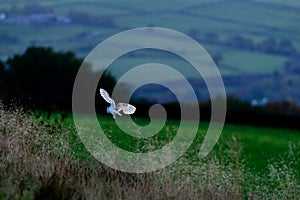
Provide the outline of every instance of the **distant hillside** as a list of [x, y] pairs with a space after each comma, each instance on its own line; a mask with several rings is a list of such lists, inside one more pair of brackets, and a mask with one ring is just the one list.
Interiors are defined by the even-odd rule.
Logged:
[[[300, 104], [300, 94], [298, 91], [298, 87], [300, 84], [300, 78], [296, 75], [280, 76], [276, 75], [271, 76], [267, 75], [245, 75], [241, 78], [240, 76], [224, 76], [223, 79], [227, 95], [228, 96], [233, 96], [237, 97], [242, 100], [250, 102], [255, 101], [259, 101], [265, 98], [269, 102], [275, 102], [286, 101], [286, 100]], [[142, 98], [146, 99], [150, 102], [161, 103], [165, 103], [178, 101], [172, 92], [166, 88], [162, 87], [158, 85], [149, 85], [137, 90], [134, 94], [133, 99], [137, 99]], [[200, 102], [201, 101], [205, 101], [210, 98], [207, 87], [202, 79], [188, 79], [195, 92]], [[191, 94], [186, 91], [182, 86], [182, 81], [173, 81], [168, 83], [168, 85], [172, 85], [179, 91], [185, 95], [186, 99], [186, 103], [190, 103], [189, 98]]]
[[[224, 77], [228, 93], [233, 94], [243, 99], [249, 99], [266, 97], [271, 100], [289, 99], [300, 103], [297, 87], [299, 83], [300, 69], [299, 71], [300, 33], [299, 25], [300, 17], [300, 2], [291, 0], [286, 1], [274, 0], [251, 0], [247, 1], [211, 0], [194, 0], [184, 2], [180, 0], [152, 1], [142, 1], [134, 0], [129, 3], [121, 0], [111, 1], [107, 0], [97, 1], [93, 0], [81, 1], [77, 0], [53, 1], [48, 0], [44, 1], [2, 0], [0, 4], [0, 59], [5, 60], [9, 57], [22, 52], [30, 45], [50, 46], [57, 50], [72, 51], [81, 57], [85, 57], [95, 46], [108, 37], [127, 29], [148, 26], [157, 26], [174, 29], [190, 36], [202, 44], [214, 59]], [[134, 57], [130, 59], [144, 61], [142, 57]], [[129, 58], [124, 65], [133, 63]], [[115, 76], [121, 76], [115, 71]]]

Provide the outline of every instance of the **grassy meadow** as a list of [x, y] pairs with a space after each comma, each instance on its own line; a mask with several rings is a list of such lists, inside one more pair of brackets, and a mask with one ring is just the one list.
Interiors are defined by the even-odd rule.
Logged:
[[[1, 107], [0, 123], [1, 129], [0, 194], [1, 199], [116, 199], [222, 199], [255, 199], [259, 198], [294, 199], [299, 198], [300, 180], [299, 168], [300, 169], [299, 150], [300, 134], [299, 130], [274, 129], [270, 128], [230, 125], [225, 125], [221, 137], [213, 150], [207, 157], [200, 159], [198, 154], [201, 142], [208, 126], [206, 122], [201, 123], [195, 140], [185, 154], [172, 164], [163, 169], [148, 173], [135, 174], [118, 171], [105, 166], [93, 158], [81, 142], [75, 130], [71, 114], [53, 113], [49, 115], [45, 112], [26, 112], [20, 109], [5, 109]], [[137, 152], [153, 150], [168, 142], [175, 133], [179, 121], [168, 121], [158, 134], [151, 139], [142, 141], [135, 140], [119, 130], [110, 116], [99, 116], [99, 123], [111, 141], [122, 148]], [[140, 118], [134, 119], [138, 125], [146, 125], [149, 121]], [[187, 136], [189, 135], [189, 130], [186, 126]]]

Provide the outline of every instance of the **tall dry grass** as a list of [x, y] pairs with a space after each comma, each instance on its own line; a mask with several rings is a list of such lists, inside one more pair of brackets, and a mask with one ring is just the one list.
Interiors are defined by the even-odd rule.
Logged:
[[[68, 131], [58, 124], [53, 125], [37, 119], [30, 114], [26, 113], [21, 109], [5, 109], [1, 104], [0, 112], [0, 199], [7, 199], [226, 199], [289, 198], [297, 198], [299, 186], [292, 170], [279, 163], [270, 165], [270, 178], [274, 178], [274, 186], [263, 185], [260, 177], [246, 170], [244, 162], [241, 158], [242, 147], [235, 137], [226, 144], [229, 148], [223, 153], [227, 155], [220, 158], [213, 154], [199, 162], [192, 163], [188, 158], [182, 157], [172, 165], [156, 172], [140, 174], [131, 174], [117, 171], [106, 167], [97, 161], [89, 162], [74, 159], [68, 144]], [[291, 184], [282, 184], [289, 180]]]

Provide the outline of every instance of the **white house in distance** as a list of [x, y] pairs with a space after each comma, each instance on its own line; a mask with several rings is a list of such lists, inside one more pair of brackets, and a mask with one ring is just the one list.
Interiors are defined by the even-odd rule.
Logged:
[[254, 106], [264, 106], [268, 103], [268, 99], [265, 97], [261, 98], [263, 99], [260, 99], [256, 100], [258, 99], [254, 99], [251, 101], [251, 105]]
[[7, 19], [6, 18], [6, 17], [5, 13], [0, 13], [0, 21], [3, 20]]

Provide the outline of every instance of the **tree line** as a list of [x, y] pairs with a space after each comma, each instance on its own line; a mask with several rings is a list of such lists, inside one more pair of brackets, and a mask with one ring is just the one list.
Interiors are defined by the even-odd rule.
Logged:
[[[83, 62], [83, 60], [76, 57], [74, 53], [70, 52], [55, 52], [51, 47], [43, 47], [31, 46], [21, 55], [18, 54], [9, 58], [4, 62], [0, 60], [0, 100], [6, 104], [16, 103], [21, 106], [26, 108], [50, 111], [56, 110], [65, 111], [71, 111], [73, 85], [78, 71]], [[256, 125], [281, 126], [285, 127], [300, 128], [299, 119], [300, 121], [300, 108], [295, 104], [291, 102], [274, 102], [269, 103], [263, 107], [253, 107], [249, 102], [240, 100], [231, 96], [227, 100], [227, 113], [226, 122]], [[138, 107], [135, 116], [148, 117], [149, 109], [156, 102], [149, 102], [142, 99], [133, 99], [131, 103]], [[111, 93], [117, 81], [112, 74], [105, 72], [99, 81], [98, 88], [104, 88]], [[180, 119], [180, 107], [178, 102], [173, 102], [163, 105], [167, 112], [168, 119]], [[199, 102], [201, 115], [201, 120], [210, 120], [210, 110], [211, 100], [204, 102]], [[98, 113], [105, 113], [108, 104], [97, 93], [95, 97], [96, 105], [96, 109]], [[94, 73], [88, 64], [86, 67], [92, 77]]]
[[233, 35], [229, 35], [224, 41], [220, 39], [219, 35], [216, 33], [211, 32], [205, 33], [203, 37], [200, 37], [200, 33], [201, 32], [196, 29], [192, 29], [188, 31], [188, 35], [192, 37], [198, 41], [206, 42], [219, 45], [237, 48], [238, 49], [242, 49], [250, 51], [255, 51], [268, 54], [275, 54], [289, 56], [297, 56], [300, 54], [299, 53], [290, 40], [285, 38], [280, 39], [276, 38], [273, 36], [268, 36], [266, 37], [261, 41], [257, 43], [253, 42], [252, 38], [247, 37], [237, 34]]
[[[9, 58], [4, 62], [0, 60], [0, 97], [4, 103], [9, 103], [13, 102], [25, 107], [38, 109], [51, 110], [55, 109], [60, 110], [71, 110], [73, 85], [78, 71], [83, 61], [83, 60], [76, 57], [74, 53], [70, 52], [56, 52], [50, 47], [45, 47], [29, 46], [22, 55], [17, 54]], [[116, 82], [113, 76], [109, 73], [104, 73], [101, 83], [102, 83], [103, 87], [112, 88]], [[92, 69], [87, 65], [87, 70], [93, 75]]]

